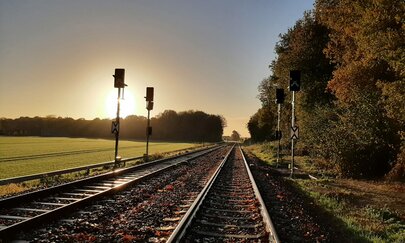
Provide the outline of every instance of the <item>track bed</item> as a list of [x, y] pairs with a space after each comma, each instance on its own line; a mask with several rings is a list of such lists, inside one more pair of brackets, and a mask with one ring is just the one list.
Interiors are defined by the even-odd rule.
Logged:
[[277, 242], [277, 236], [275, 232], [266, 209], [262, 202], [261, 198], [240, 148], [234, 148], [229, 157], [224, 163], [218, 171], [216, 175], [207, 187], [205, 192], [196, 204], [195, 208], [190, 210], [188, 217], [183, 220], [183, 224], [172, 236], [169, 241], [182, 242]]

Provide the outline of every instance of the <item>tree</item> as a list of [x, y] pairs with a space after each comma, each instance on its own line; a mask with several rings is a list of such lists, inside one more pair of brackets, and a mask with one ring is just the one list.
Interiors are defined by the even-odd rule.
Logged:
[[235, 130], [233, 130], [231, 136], [231, 140], [234, 141], [239, 141], [240, 139], [240, 134]]
[[[265, 82], [263, 80], [259, 87], [259, 98], [262, 102], [262, 107], [267, 109], [267, 103], [270, 103], [270, 111], [273, 115], [275, 122], [277, 118], [276, 107], [274, 103], [275, 97], [275, 87], [287, 89], [285, 102], [282, 106], [281, 113], [281, 130], [283, 134], [289, 134], [291, 123], [291, 104], [287, 101], [291, 101], [291, 92], [288, 92], [289, 80], [289, 72], [292, 70], [301, 70], [301, 91], [296, 93], [296, 123], [300, 128], [301, 138], [297, 144], [302, 150], [310, 150], [316, 153], [320, 153], [313, 148], [322, 148], [322, 143], [318, 140], [319, 134], [327, 132], [319, 129], [307, 129], [309, 128], [316, 127], [315, 124], [319, 124], [318, 118], [322, 120], [318, 115], [318, 110], [327, 109], [336, 109], [333, 105], [334, 99], [333, 95], [326, 90], [328, 82], [331, 79], [334, 66], [323, 52], [325, 47], [329, 40], [329, 32], [327, 28], [316, 19], [315, 11], [305, 13], [303, 18], [297, 21], [295, 25], [284, 34], [280, 35], [280, 39], [277, 43], [275, 49], [277, 57], [270, 65], [272, 76]], [[288, 145], [289, 140], [282, 138], [283, 145]], [[327, 127], [321, 126], [322, 128], [327, 129]]]
[[340, 110], [340, 126], [344, 127], [343, 132], [346, 138], [351, 138], [347, 147], [342, 147], [338, 152], [342, 155], [337, 158], [338, 164], [349, 165], [350, 176], [380, 176], [386, 174], [399, 153], [400, 145], [404, 146], [404, 136], [400, 141], [400, 133], [404, 134], [405, 109], [404, 104], [405, 90], [404, 84], [405, 76], [405, 47], [403, 43], [405, 36], [405, 26], [403, 20], [405, 13], [405, 3], [400, 0], [377, 0], [363, 1], [337, 0], [317, 0], [316, 5], [316, 12], [320, 20], [330, 31], [330, 39], [325, 48], [325, 54], [337, 67], [333, 72], [333, 76], [328, 84], [328, 88], [338, 99], [337, 105]]
[[277, 119], [276, 114], [270, 106], [266, 106], [259, 109], [250, 119], [247, 125], [250, 134], [253, 141], [259, 142], [268, 141], [275, 139], [274, 137], [275, 129], [276, 131]]
[[[361, 1], [339, 0], [317, 0], [314, 11], [309, 12], [284, 34], [280, 35], [280, 39], [275, 48], [277, 57], [270, 65], [272, 76], [261, 83], [259, 87], [259, 97], [263, 109], [275, 114], [273, 101], [275, 87], [288, 87], [290, 70], [301, 70], [302, 90], [296, 94], [297, 123], [300, 128], [300, 139], [297, 146], [311, 150], [313, 155], [320, 156], [338, 167], [342, 175], [356, 177], [378, 177], [386, 174], [394, 160], [404, 161], [405, 137], [403, 129], [405, 124], [405, 88], [404, 84], [405, 68], [405, 47], [403, 43], [405, 36], [403, 17], [405, 13], [405, 4], [400, 0], [379, 0]], [[249, 121], [248, 127], [252, 137], [263, 139], [260, 122], [264, 120], [258, 111]], [[284, 135], [289, 127], [291, 105], [285, 104], [282, 110], [282, 128]], [[290, 100], [290, 92], [287, 92], [286, 100]], [[399, 153], [401, 143], [403, 150]]]
[[[218, 142], [222, 140], [223, 129], [226, 123], [225, 119], [221, 116], [217, 115], [212, 115], [199, 111], [176, 112], [168, 110], [151, 119], [151, 124], [153, 128], [153, 138], [157, 140], [185, 141], [196, 142]], [[98, 118], [91, 120], [80, 119], [47, 117], [45, 118], [38, 117], [32, 118], [26, 117], [22, 117], [17, 119], [0, 119], [0, 133], [7, 135], [12, 135], [49, 136], [79, 137], [98, 138], [111, 138], [111, 120], [107, 119], [102, 120]], [[121, 120], [120, 131], [120, 137], [126, 139], [146, 139], [146, 118], [141, 116], [129, 116]]]

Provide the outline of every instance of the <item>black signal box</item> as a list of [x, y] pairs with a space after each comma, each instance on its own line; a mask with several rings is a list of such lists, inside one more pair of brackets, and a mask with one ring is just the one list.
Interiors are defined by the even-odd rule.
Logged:
[[114, 79], [114, 87], [117, 88], [124, 88], [126, 86], [124, 81], [125, 77], [125, 69], [115, 69], [115, 74], [113, 75]]
[[301, 81], [301, 71], [299, 70], [293, 70], [291, 71], [290, 72], [290, 83], [289, 87], [290, 91], [300, 91]]
[[154, 99], [154, 88], [152, 87], [147, 87], [146, 92], [146, 101], [153, 101]]
[[278, 88], [276, 90], [276, 102], [277, 104], [281, 104], [283, 103], [285, 98], [284, 89]]
[[276, 131], [276, 132], [275, 136], [277, 140], [281, 140], [282, 136], [282, 132], [280, 131]]
[[154, 102], [152, 101], [147, 101], [146, 104], [146, 109], [149, 110], [153, 110]]
[[151, 136], [152, 134], [152, 128], [150, 125], [148, 128], [147, 126], [146, 132], [148, 136]]

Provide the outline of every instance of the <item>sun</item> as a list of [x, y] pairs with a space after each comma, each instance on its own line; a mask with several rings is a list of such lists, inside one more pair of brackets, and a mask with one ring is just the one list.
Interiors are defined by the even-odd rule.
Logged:
[[[124, 94], [124, 99], [120, 99], [120, 116], [121, 118], [125, 118], [127, 116], [135, 114], [135, 106], [136, 108], [134, 95], [132, 94], [130, 90], [125, 89]], [[107, 96], [105, 100], [105, 109], [107, 117], [112, 119], [116, 117], [117, 113], [117, 101], [118, 91], [116, 90], [112, 90]]]

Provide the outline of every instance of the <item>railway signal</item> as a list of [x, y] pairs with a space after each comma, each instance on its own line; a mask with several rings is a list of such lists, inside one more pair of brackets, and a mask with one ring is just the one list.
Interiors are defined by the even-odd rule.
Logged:
[[146, 98], [145, 96], [146, 101], [153, 101], [154, 99], [154, 88], [152, 87], [147, 87], [146, 92]]
[[285, 98], [284, 89], [278, 88], [276, 90], [276, 104], [280, 104], [284, 103]]
[[118, 154], [119, 133], [120, 121], [120, 108], [121, 90], [122, 88], [122, 94], [124, 94], [124, 89], [127, 85], [125, 83], [125, 69], [120, 68], [116, 68], [113, 76], [114, 78], [114, 88], [118, 88], [117, 107], [117, 111], [116, 120], [112, 122], [112, 133], [115, 133], [115, 154], [114, 159], [115, 165], [114, 163], [114, 168], [116, 168], [121, 158]]
[[290, 72], [290, 82], [289, 87], [290, 91], [300, 91], [301, 81], [301, 72], [298, 70], [293, 70], [291, 71]]
[[115, 69], [115, 74], [113, 75], [114, 79], [114, 87], [117, 88], [124, 88], [126, 86], [124, 82], [125, 74], [125, 69]]
[[146, 150], [145, 159], [148, 160], [148, 156], [149, 150], [148, 151], [149, 143], [149, 139], [152, 134], [152, 128], [150, 125], [150, 111], [153, 110], [154, 101], [154, 88], [152, 87], [147, 87], [146, 90], [146, 98], [145, 96], [146, 102], [146, 108], [148, 111], [147, 126], [146, 131], [147, 141], [146, 146]]
[[292, 131], [291, 142], [291, 158], [292, 156], [291, 163], [291, 175], [289, 176], [293, 177], [294, 169], [294, 142], [298, 137], [298, 126], [295, 125], [295, 93], [296, 91], [300, 91], [301, 81], [301, 71], [299, 70], [291, 70], [290, 73], [290, 83], [289, 88], [292, 93], [292, 102], [291, 100], [292, 108], [291, 127]]

